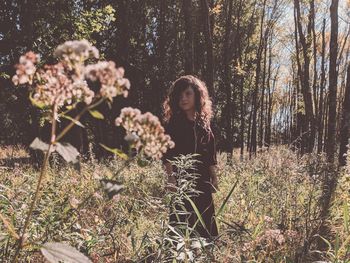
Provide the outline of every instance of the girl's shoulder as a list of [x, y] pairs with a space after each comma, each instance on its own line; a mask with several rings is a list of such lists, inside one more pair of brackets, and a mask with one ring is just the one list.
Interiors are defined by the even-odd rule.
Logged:
[[173, 115], [165, 124], [165, 130], [170, 130], [174, 132], [179, 131], [187, 130], [188, 129], [192, 130], [192, 129], [195, 124], [197, 131], [198, 131], [203, 134], [214, 136], [213, 131], [213, 126], [211, 123], [207, 125], [204, 125], [204, 123], [200, 121], [195, 122], [193, 121], [188, 120], [188, 119], [181, 115]]
[[183, 126], [181, 123], [181, 119], [175, 116], [172, 116], [168, 121], [164, 123], [164, 128], [166, 133], [170, 134], [174, 134], [178, 132], [179, 128]]
[[169, 126], [171, 127], [179, 125], [185, 123], [185, 120], [183, 116], [179, 115], [175, 115], [171, 116], [167, 123], [166, 122], [165, 126]]

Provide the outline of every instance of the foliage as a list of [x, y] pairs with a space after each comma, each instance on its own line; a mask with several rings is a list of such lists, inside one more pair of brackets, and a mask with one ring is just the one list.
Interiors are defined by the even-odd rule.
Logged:
[[[90, 58], [99, 59], [99, 51], [86, 40], [66, 41], [55, 49], [54, 56], [60, 60], [57, 64], [39, 67], [40, 56], [30, 51], [20, 57], [19, 62], [16, 66], [16, 73], [12, 78], [12, 82], [17, 86], [29, 86], [30, 92], [29, 97], [34, 106], [48, 111], [47, 117], [51, 127], [51, 134], [49, 143], [45, 143], [38, 138], [34, 139], [30, 146], [33, 150], [39, 150], [45, 154], [41, 165], [36, 188], [23, 224], [18, 235], [11, 223], [3, 216], [0, 216], [9, 234], [15, 241], [15, 250], [13, 261], [17, 261], [22, 249], [28, 245], [27, 232], [36, 204], [40, 199], [42, 185], [48, 169], [50, 156], [56, 152], [67, 162], [78, 163], [79, 152], [70, 143], [59, 142], [71, 129], [75, 125], [83, 126], [79, 121], [85, 112], [89, 111], [92, 116], [102, 120], [104, 115], [93, 109], [104, 101], [112, 102], [115, 96], [122, 95], [127, 98], [130, 83], [128, 79], [123, 78], [124, 68], [116, 68], [114, 62], [100, 61], [94, 64], [85, 62]], [[174, 147], [173, 143], [168, 135], [164, 135], [164, 129], [160, 124], [157, 118], [150, 113], [145, 113], [146, 118], [126, 119], [127, 126], [123, 125], [126, 129], [131, 126], [141, 127], [137, 131], [140, 138], [154, 136], [155, 140], [142, 140], [137, 143], [137, 150], [147, 155], [153, 154], [155, 159], [159, 159], [169, 146]], [[85, 262], [87, 258], [68, 245], [60, 243], [46, 243], [41, 245], [41, 253], [51, 262], [57, 262], [74, 259], [74, 262]], [[78, 104], [83, 104], [82, 109], [74, 118], [68, 118], [71, 122], [61, 131], [57, 132], [57, 123], [60, 117], [64, 117], [71, 110], [76, 108]], [[122, 188], [117, 182], [103, 178], [101, 182], [104, 189], [108, 194], [109, 198], [116, 196]], [[94, 91], [88, 86], [88, 82], [98, 82], [99, 90]], [[129, 156], [125, 162], [124, 169], [134, 159]], [[118, 119], [123, 124], [124, 112]], [[105, 146], [107, 150], [114, 152], [115, 150]], [[39, 245], [34, 241], [30, 241], [34, 245]], [[130, 148], [134, 145], [129, 140]], [[156, 145], [160, 139], [160, 146]]]
[[74, 25], [76, 29], [73, 37], [76, 39], [86, 39], [90, 41], [94, 44], [96, 44], [96, 40], [93, 39], [92, 34], [97, 33], [109, 29], [111, 22], [116, 20], [115, 14], [115, 10], [110, 4], [100, 9], [94, 9], [90, 11], [86, 10], [81, 12], [78, 18], [74, 21]]
[[[300, 158], [288, 149], [281, 147], [272, 150], [270, 155], [262, 153], [250, 161], [239, 161], [235, 154], [231, 164], [226, 163], [224, 153], [219, 155], [218, 175], [220, 180], [220, 190], [215, 196], [216, 212], [222, 205], [236, 180], [238, 183], [218, 218], [220, 237], [211, 244], [206, 245], [204, 241], [192, 239], [186, 236], [186, 231], [181, 233], [185, 246], [179, 246], [179, 250], [169, 244], [168, 211], [172, 193], [166, 192], [164, 171], [160, 162], [153, 162], [147, 166], [141, 167], [135, 162], [130, 163], [129, 168], [121, 170], [125, 163], [118, 157], [98, 163], [94, 160], [89, 160], [81, 164], [80, 173], [71, 166], [54, 166], [49, 169], [42, 195], [35, 212], [32, 223], [28, 230], [28, 241], [39, 243], [49, 240], [67, 243], [87, 255], [93, 261], [116, 262], [166, 262], [174, 257], [192, 256], [199, 262], [207, 262], [214, 259], [219, 262], [239, 262], [243, 261], [268, 262], [294, 262], [305, 240], [310, 238], [307, 231], [317, 224], [318, 196], [320, 192], [320, 179], [315, 176], [317, 170], [322, 174], [320, 163], [316, 164], [317, 156]], [[1, 195], [2, 214], [17, 230], [22, 223], [31, 196], [34, 191], [37, 172], [30, 166], [18, 166], [0, 171], [0, 178], [2, 182]], [[110, 199], [100, 186], [100, 181], [103, 177], [115, 181], [124, 186], [124, 190]], [[1, 242], [2, 259], [6, 258], [12, 253], [13, 241], [5, 228], [1, 226], [2, 237]], [[38, 246], [29, 243], [23, 250], [23, 260], [40, 262], [42, 258], [38, 252]], [[335, 219], [332, 224], [339, 229], [339, 234], [343, 234], [343, 222]], [[345, 254], [339, 254], [338, 259], [345, 259]], [[183, 159], [178, 165], [187, 165]], [[342, 206], [336, 206], [340, 212]], [[324, 254], [325, 259], [331, 256]]]

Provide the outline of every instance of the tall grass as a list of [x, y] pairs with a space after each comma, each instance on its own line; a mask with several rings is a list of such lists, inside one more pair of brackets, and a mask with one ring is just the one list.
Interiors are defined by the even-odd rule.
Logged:
[[[323, 156], [312, 155], [300, 157], [289, 149], [281, 146], [259, 153], [256, 158], [241, 161], [236, 154], [228, 163], [224, 152], [218, 155], [218, 173], [220, 190], [214, 196], [220, 235], [210, 246], [200, 245], [185, 234], [183, 238], [185, 245], [181, 253], [167, 242], [169, 238], [168, 215], [171, 196], [165, 190], [165, 174], [159, 161], [142, 168], [134, 162], [120, 173], [115, 174], [124, 162], [114, 159], [99, 163], [93, 160], [82, 162], [80, 173], [71, 166], [62, 167], [58, 159], [49, 169], [44, 184], [42, 196], [33, 213], [33, 221], [27, 232], [27, 239], [31, 241], [29, 245], [24, 247], [21, 260], [25, 262], [45, 262], [36, 245], [49, 241], [68, 243], [86, 255], [94, 262], [248, 262], [304, 262], [313, 261], [309, 253], [313, 248], [312, 242], [318, 222], [318, 200], [321, 193], [321, 183], [325, 168]], [[13, 225], [16, 231], [22, 225], [32, 196], [35, 190], [35, 182], [38, 171], [28, 165], [16, 165], [12, 167], [0, 169], [0, 199], [1, 215]], [[334, 203], [331, 223], [336, 234], [335, 239], [329, 241], [330, 250], [322, 255], [323, 259], [335, 262], [345, 262], [349, 255], [349, 197], [350, 181], [345, 170]], [[0, 261], [5, 262], [14, 252], [15, 241], [2, 221], [0, 228]], [[112, 178], [125, 186], [124, 191], [111, 199], [99, 188], [101, 178]], [[15, 149], [22, 154], [24, 149]]]

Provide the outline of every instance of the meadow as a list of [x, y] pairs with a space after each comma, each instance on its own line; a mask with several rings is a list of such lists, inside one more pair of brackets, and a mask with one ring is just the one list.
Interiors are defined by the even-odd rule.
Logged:
[[[39, 200], [33, 212], [32, 221], [27, 231], [19, 262], [46, 262], [40, 251], [40, 245], [49, 242], [58, 242], [68, 244], [78, 250], [93, 262], [313, 262], [316, 258], [325, 262], [349, 262], [349, 218], [350, 182], [349, 169], [344, 169], [341, 173], [340, 179], [332, 207], [332, 216], [328, 223], [332, 232], [333, 240], [324, 240], [328, 247], [325, 252], [315, 251], [315, 243], [318, 237], [317, 232], [321, 183], [327, 169], [323, 155], [307, 155], [299, 156], [285, 145], [264, 150], [251, 159], [240, 160], [239, 155], [235, 153], [229, 161], [225, 153], [218, 153], [218, 163], [219, 191], [214, 195], [217, 220], [219, 227], [220, 236], [209, 244], [204, 244], [198, 239], [185, 235], [177, 237], [179, 243], [176, 247], [169, 245], [170, 231], [168, 224], [169, 202], [176, 194], [165, 190], [165, 173], [159, 160], [140, 165], [136, 162], [130, 162], [125, 168], [125, 161], [118, 157], [98, 162], [92, 154], [80, 161], [80, 169], [64, 163], [59, 155], [53, 154], [43, 185]], [[1, 147], [0, 160], [22, 160], [22, 162], [0, 163], [0, 194], [1, 216], [11, 224], [15, 233], [23, 224], [30, 201], [34, 193], [39, 172], [33, 165], [22, 163], [29, 155], [23, 146]], [[15, 252], [15, 240], [5, 224], [1, 224], [0, 251], [0, 262], [10, 262]], [[102, 178], [112, 179], [124, 186], [123, 190], [111, 198], [102, 190], [101, 183]]]

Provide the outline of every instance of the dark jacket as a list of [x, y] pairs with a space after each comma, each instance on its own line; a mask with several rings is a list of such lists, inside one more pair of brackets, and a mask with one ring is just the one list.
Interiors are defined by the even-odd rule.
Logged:
[[[184, 200], [185, 211], [190, 212], [189, 216], [180, 215], [173, 212], [170, 215], [170, 224], [175, 226], [180, 222], [188, 222], [190, 226], [195, 228], [196, 232], [201, 236], [206, 238], [213, 237], [218, 235], [218, 231], [215, 219], [214, 205], [212, 195], [212, 188], [210, 180], [209, 166], [217, 164], [216, 154], [215, 139], [213, 133], [210, 128], [208, 131], [199, 124], [189, 120], [183, 116], [177, 116], [170, 119], [169, 123], [165, 127], [166, 133], [170, 135], [172, 139], [175, 143], [175, 147], [167, 151], [162, 160], [164, 164], [172, 160], [177, 156], [181, 154], [185, 154], [198, 153], [199, 155], [196, 159], [200, 161], [194, 168], [199, 176], [196, 180], [196, 184], [195, 188], [200, 191], [200, 194], [191, 198], [205, 222], [205, 227], [200, 223], [198, 223], [197, 215], [192, 206], [187, 200]], [[177, 208], [178, 212], [184, 208], [179, 206]]]
[[168, 150], [164, 155], [162, 159], [163, 164], [167, 163], [169, 160], [173, 160], [177, 156], [181, 154], [190, 154], [195, 153], [199, 154], [198, 159], [202, 168], [207, 168], [212, 165], [217, 165], [216, 151], [215, 138], [213, 133], [211, 129], [207, 130], [198, 123], [187, 119], [187, 118], [182, 115], [178, 115], [171, 118], [165, 127], [165, 133], [170, 135], [175, 144], [174, 148]]

